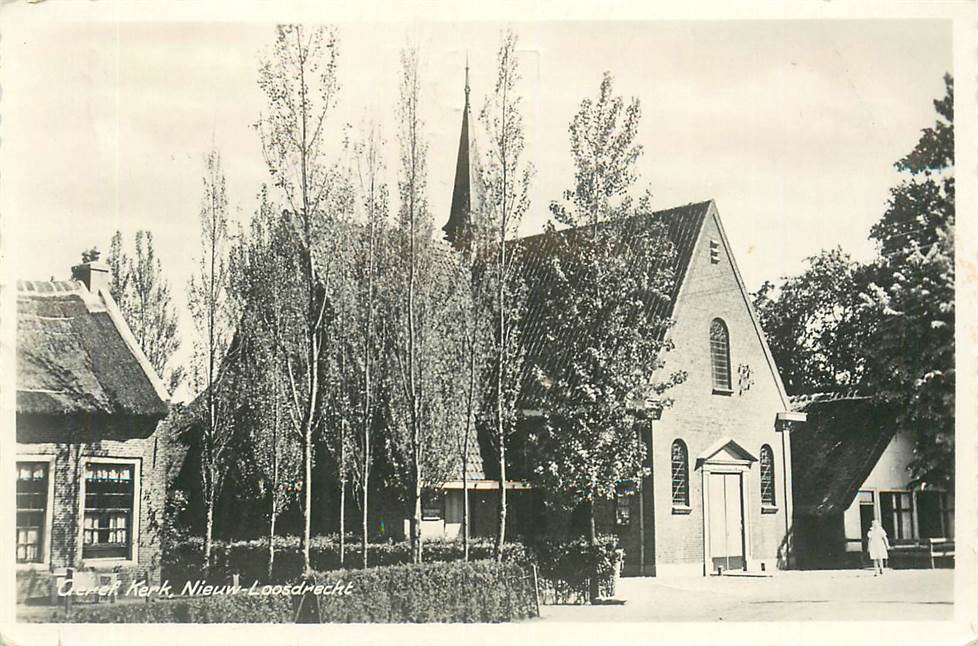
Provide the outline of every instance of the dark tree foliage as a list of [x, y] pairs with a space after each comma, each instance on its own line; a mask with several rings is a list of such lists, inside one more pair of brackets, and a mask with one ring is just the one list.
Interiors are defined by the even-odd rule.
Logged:
[[871, 395], [899, 411], [897, 426], [913, 434], [915, 449], [908, 476], [912, 483], [953, 487], [954, 459], [954, 205], [953, 80], [945, 75], [946, 96], [934, 102], [937, 118], [935, 125], [924, 129], [914, 150], [894, 164], [905, 176], [892, 190], [884, 215], [871, 229], [869, 237], [879, 243], [879, 257], [865, 265], [853, 262], [841, 249], [826, 251], [809, 260], [809, 268], [799, 276], [786, 279], [779, 290], [767, 281], [754, 296], [754, 303], [788, 391], [792, 394], [849, 387]]
[[852, 260], [848, 253], [837, 247], [807, 259], [807, 269], [799, 275], [785, 279], [779, 288], [767, 280], [754, 295], [754, 303], [787, 392], [791, 395], [821, 391], [833, 391], [857, 386], [862, 378], [865, 361], [864, 328], [862, 324], [865, 313], [860, 295], [867, 287], [870, 274], [868, 267]]
[[945, 75], [946, 95], [934, 103], [938, 116], [935, 126], [924, 129], [914, 150], [895, 164], [907, 177], [893, 189], [885, 216], [871, 229], [871, 237], [880, 243], [881, 254], [874, 267], [876, 278], [869, 290], [866, 310], [879, 321], [869, 333], [865, 386], [881, 400], [895, 404], [900, 413], [897, 424], [913, 433], [915, 447], [910, 476], [914, 481], [941, 486], [953, 485], [954, 463], [954, 419], [955, 357], [954, 334], [955, 287], [954, 276], [954, 179], [953, 80]]

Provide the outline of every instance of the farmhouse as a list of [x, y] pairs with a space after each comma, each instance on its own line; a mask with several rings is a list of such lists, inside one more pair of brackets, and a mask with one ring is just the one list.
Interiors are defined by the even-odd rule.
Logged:
[[[616, 505], [606, 513], [600, 531], [617, 531], [625, 550], [625, 573], [640, 575], [704, 574], [732, 570], [758, 571], [789, 566], [792, 508], [790, 431], [805, 415], [793, 411], [740, 275], [714, 201], [704, 201], [636, 217], [628, 225], [634, 229], [662, 224], [675, 252], [675, 286], [665, 312], [650, 312], [676, 321], [667, 334], [675, 347], [666, 356], [664, 371], [685, 370], [686, 381], [668, 391], [675, 403], [639, 426], [648, 450], [641, 481], [619, 483]], [[457, 246], [465, 246], [470, 214], [476, 212], [480, 198], [477, 158], [469, 126], [468, 83], [450, 216], [444, 228], [447, 240]], [[534, 337], [534, 260], [550, 251], [548, 236], [565, 235], [560, 231], [515, 241], [527, 253], [521, 265], [531, 296], [523, 332], [528, 362], [546, 366], [560, 360], [562, 344]], [[532, 401], [533, 381], [525, 381], [521, 398]], [[450, 498], [461, 483], [446, 484]], [[478, 491], [481, 473], [475, 473], [473, 487]], [[523, 411], [532, 425], [533, 410]], [[446, 512], [459, 506], [445, 504]]]
[[906, 430], [896, 430], [894, 411], [870, 398], [856, 393], [818, 393], [793, 398], [794, 408], [807, 414], [809, 422], [794, 435], [795, 541], [799, 568], [858, 567], [868, 563], [867, 534], [872, 520], [878, 520], [886, 531], [891, 545], [891, 563], [896, 566], [911, 565], [929, 567], [953, 563], [954, 535], [953, 492], [915, 485], [911, 481], [909, 466], [913, 457], [913, 439]]
[[97, 574], [110, 582], [157, 576], [159, 541], [150, 524], [153, 512], [161, 509], [166, 478], [156, 427], [168, 412], [167, 391], [139, 347], [108, 291], [109, 268], [96, 260], [72, 267], [72, 281], [19, 281], [17, 297], [16, 496], [16, 552], [18, 597], [49, 596], [52, 585], [72, 567], [78, 585], [101, 585], [103, 578], [90, 581]]

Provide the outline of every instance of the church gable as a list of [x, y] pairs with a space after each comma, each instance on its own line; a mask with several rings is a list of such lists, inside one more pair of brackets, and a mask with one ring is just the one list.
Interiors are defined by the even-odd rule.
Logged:
[[763, 391], [766, 399], [775, 399], [782, 410], [789, 410], [789, 403], [775, 365], [723, 229], [715, 204], [711, 202], [709, 210], [702, 224], [682, 283], [679, 287], [673, 314], [675, 324], [669, 335], [676, 347], [665, 356], [667, 371], [678, 369], [687, 371], [687, 383], [674, 390], [694, 389], [699, 393], [735, 400], [743, 399], [756, 400], [751, 394]]

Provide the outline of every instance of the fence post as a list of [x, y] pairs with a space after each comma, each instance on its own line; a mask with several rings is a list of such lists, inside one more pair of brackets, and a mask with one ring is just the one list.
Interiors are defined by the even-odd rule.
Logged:
[[540, 595], [539, 591], [537, 571], [537, 567], [535, 563], [531, 563], [533, 582], [535, 597], [535, 603], [536, 607], [537, 617], [540, 617]]

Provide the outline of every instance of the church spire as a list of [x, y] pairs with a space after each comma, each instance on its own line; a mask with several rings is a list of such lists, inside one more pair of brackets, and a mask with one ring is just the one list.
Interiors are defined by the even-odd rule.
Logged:
[[467, 248], [471, 242], [472, 214], [476, 212], [479, 205], [482, 190], [477, 151], [470, 127], [470, 93], [468, 57], [466, 57], [464, 94], [465, 98], [463, 111], [454, 185], [450, 213], [447, 223], [443, 228], [446, 240], [459, 249]]

